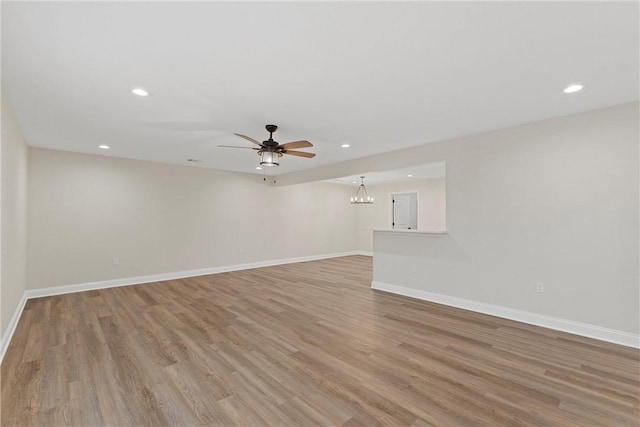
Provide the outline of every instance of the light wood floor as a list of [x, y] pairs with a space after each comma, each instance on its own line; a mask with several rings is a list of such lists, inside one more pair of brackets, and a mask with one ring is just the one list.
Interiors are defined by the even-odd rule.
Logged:
[[25, 425], [261, 425], [284, 426], [319, 425], [371, 426], [482, 425], [580, 425], [639, 425], [639, 352], [632, 349], [371, 290], [371, 259], [355, 256], [29, 300], [2, 366], [2, 426]]

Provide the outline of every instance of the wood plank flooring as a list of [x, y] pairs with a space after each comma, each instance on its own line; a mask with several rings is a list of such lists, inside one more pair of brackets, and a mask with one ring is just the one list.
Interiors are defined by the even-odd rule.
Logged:
[[371, 258], [353, 256], [29, 300], [1, 368], [2, 426], [60, 425], [162, 426], [166, 425], [283, 426], [341, 425], [345, 426], [516, 425], [554, 426], [639, 425], [639, 352], [633, 349], [475, 313], [371, 290]]

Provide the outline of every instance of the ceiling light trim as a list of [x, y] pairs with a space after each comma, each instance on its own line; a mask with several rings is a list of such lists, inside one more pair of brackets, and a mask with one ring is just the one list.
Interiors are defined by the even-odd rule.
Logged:
[[149, 92], [143, 88], [139, 87], [136, 87], [131, 90], [132, 93], [138, 96], [145, 97], [149, 96]]
[[562, 91], [566, 94], [570, 94], [579, 92], [583, 90], [584, 86], [578, 83], [574, 83], [569, 85]]

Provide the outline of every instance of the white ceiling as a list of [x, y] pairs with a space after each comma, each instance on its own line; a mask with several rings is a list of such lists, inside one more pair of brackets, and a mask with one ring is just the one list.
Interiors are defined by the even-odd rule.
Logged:
[[366, 186], [395, 183], [398, 182], [417, 181], [422, 180], [444, 178], [446, 173], [446, 165], [444, 161], [442, 162], [436, 162], [413, 166], [400, 169], [376, 172], [370, 172], [357, 175], [353, 175], [324, 181], [331, 183], [352, 186], [359, 186], [361, 183], [361, 176], [365, 177], [364, 182]]
[[[281, 126], [274, 138], [282, 143], [303, 138], [315, 143], [316, 159], [286, 157], [269, 174], [286, 173], [453, 137], [638, 100], [638, 2], [601, 2], [39, 2], [2, 2], [2, 87], [30, 146], [183, 164], [191, 157], [203, 161], [193, 166], [256, 173], [258, 158], [252, 151], [217, 148], [217, 144], [251, 146], [232, 133], [242, 133], [260, 140], [266, 139], [265, 123]], [[585, 84], [585, 91], [565, 96], [561, 90], [572, 81]], [[153, 94], [145, 98], [132, 95], [130, 90], [141, 85]], [[112, 146], [108, 152], [98, 150], [99, 143]], [[351, 143], [350, 149], [339, 148], [342, 143]]]

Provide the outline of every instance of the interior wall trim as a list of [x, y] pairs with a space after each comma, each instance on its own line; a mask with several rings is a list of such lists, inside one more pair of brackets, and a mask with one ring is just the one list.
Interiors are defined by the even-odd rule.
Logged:
[[635, 348], [640, 348], [640, 335], [579, 322], [529, 312], [470, 300], [426, 291], [372, 280], [371, 288], [377, 290], [405, 296], [463, 309], [534, 325], [582, 336]]
[[36, 298], [115, 287], [126, 286], [192, 277], [257, 268], [340, 257], [356, 255], [372, 256], [371, 253], [359, 251], [346, 252], [279, 259], [232, 265], [176, 272], [108, 280], [27, 290], [23, 294], [19, 304], [16, 308], [7, 329], [0, 340], [0, 364], [3, 359], [28, 299]]
[[26, 292], [24, 292], [19, 303], [14, 312], [11, 318], [8, 326], [0, 341], [0, 365], [3, 359], [12, 337], [16, 329], [23, 311], [26, 304], [27, 299]]
[[117, 279], [77, 284], [50, 287], [28, 290], [26, 291], [27, 299], [43, 297], [90, 290], [102, 289], [121, 286], [126, 286], [192, 277], [251, 269], [286, 264], [319, 260], [324, 259], [363, 254], [356, 251], [345, 252], [280, 259], [270, 260], [216, 267], [150, 275]]

